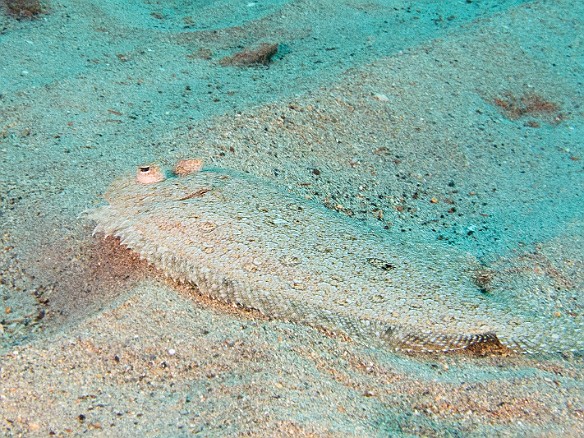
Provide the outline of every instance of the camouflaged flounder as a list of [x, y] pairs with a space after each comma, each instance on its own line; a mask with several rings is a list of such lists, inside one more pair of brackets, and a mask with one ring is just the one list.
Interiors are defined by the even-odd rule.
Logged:
[[257, 310], [270, 317], [326, 328], [366, 342], [402, 350], [435, 351], [457, 350], [485, 344], [503, 345], [514, 350], [550, 350], [545, 340], [561, 334], [563, 329], [542, 322], [541, 315], [533, 315], [509, 302], [480, 290], [472, 279], [479, 265], [473, 257], [442, 244], [414, 243], [405, 241], [329, 210], [317, 203], [300, 198], [262, 179], [224, 169], [209, 168], [193, 173], [159, 180], [151, 177], [153, 184], [141, 184], [133, 177], [116, 181], [105, 195], [108, 204], [87, 214], [98, 223], [94, 231], [119, 238], [122, 243], [174, 279], [195, 285], [201, 293], [222, 301]]

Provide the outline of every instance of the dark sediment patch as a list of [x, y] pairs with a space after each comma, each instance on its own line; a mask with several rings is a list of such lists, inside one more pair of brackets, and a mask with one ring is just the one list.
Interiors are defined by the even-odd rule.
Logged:
[[246, 49], [228, 57], [223, 58], [218, 62], [223, 66], [233, 66], [244, 67], [258, 65], [268, 65], [276, 54], [279, 46], [278, 44], [272, 44], [264, 43], [253, 49]]
[[47, 8], [45, 3], [38, 0], [4, 0], [0, 3], [8, 14], [20, 20], [23, 19], [32, 19], [46, 12]]

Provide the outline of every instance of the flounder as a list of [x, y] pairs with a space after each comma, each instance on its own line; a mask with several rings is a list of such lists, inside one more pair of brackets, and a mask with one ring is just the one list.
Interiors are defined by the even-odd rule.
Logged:
[[141, 166], [136, 177], [124, 178], [113, 183], [105, 196], [108, 204], [87, 213], [97, 224], [95, 232], [119, 238], [122, 243], [175, 280], [191, 283], [203, 294], [224, 302], [256, 310], [269, 317], [305, 324], [341, 333], [364, 342], [399, 350], [430, 351], [451, 351], [486, 345], [504, 346], [513, 350], [549, 350], [547, 346], [530, 339], [546, 339], [545, 330], [533, 316], [517, 309], [513, 303], [480, 290], [473, 278], [480, 266], [475, 258], [454, 248], [438, 243], [411, 242], [330, 210], [315, 202], [301, 198], [266, 180], [234, 171], [196, 165], [191, 172], [176, 172], [168, 177], [157, 167]]

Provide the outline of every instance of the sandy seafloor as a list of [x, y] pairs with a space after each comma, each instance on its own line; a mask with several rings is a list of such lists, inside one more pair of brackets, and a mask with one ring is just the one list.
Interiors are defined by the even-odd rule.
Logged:
[[[32, 21], [0, 16], [0, 337], [0, 434], [4, 436], [233, 436], [584, 436], [584, 380], [581, 351], [544, 355], [405, 355], [324, 334], [309, 327], [264, 319], [198, 297], [194, 291], [174, 284], [111, 240], [92, 237], [93, 226], [78, 215], [102, 202], [101, 195], [115, 177], [132, 172], [138, 164], [201, 156], [207, 163], [262, 176], [358, 221], [368, 221], [381, 232], [466, 250], [494, 270], [500, 288], [510, 287], [538, 310], [540, 296], [559, 297], [555, 316], [582, 322], [584, 274], [583, 28], [584, 3], [576, 1], [495, 1], [287, 0], [228, 1], [52, 0], [43, 15]], [[264, 42], [280, 44], [278, 52], [268, 67], [221, 67], [220, 59]]]

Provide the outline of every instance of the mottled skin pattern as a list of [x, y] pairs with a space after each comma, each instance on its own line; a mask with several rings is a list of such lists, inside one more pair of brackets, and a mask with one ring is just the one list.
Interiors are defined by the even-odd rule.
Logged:
[[547, 350], [546, 346], [529, 345], [534, 331], [545, 331], [539, 320], [523, 312], [512, 302], [485, 294], [472, 279], [480, 265], [473, 257], [445, 245], [405, 241], [329, 210], [314, 202], [300, 198], [264, 180], [224, 169], [203, 169], [202, 171], [149, 184], [139, 184], [135, 177], [116, 181], [105, 196], [109, 204], [88, 213], [97, 224], [95, 232], [119, 238], [122, 243], [174, 279], [195, 285], [201, 293], [225, 302], [257, 310], [270, 317], [306, 324], [341, 333], [364, 342], [400, 350], [425, 351], [484, 350], [481, 345], [493, 350]]

